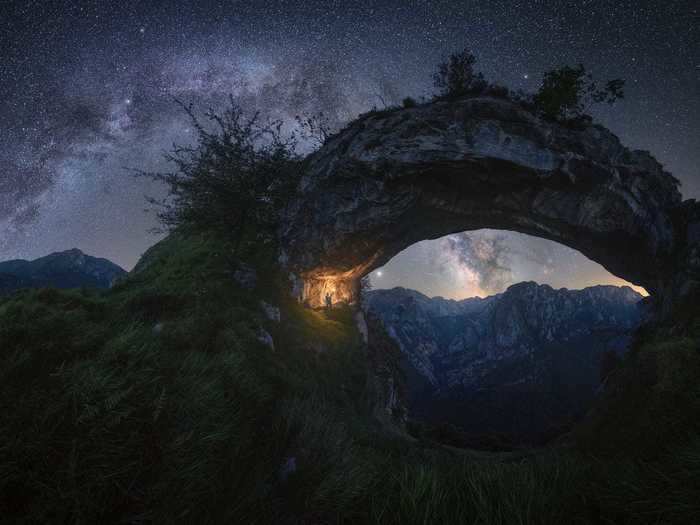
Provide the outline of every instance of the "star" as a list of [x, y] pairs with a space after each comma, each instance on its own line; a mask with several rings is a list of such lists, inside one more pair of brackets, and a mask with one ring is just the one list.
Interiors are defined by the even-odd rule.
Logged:
[[[531, 92], [544, 70], [581, 62], [601, 80], [624, 78], [630, 89], [621, 105], [598, 107], [595, 118], [618, 135], [626, 146], [651, 150], [681, 181], [684, 198], [699, 198], [698, 152], [698, 97], [693, 97], [700, 65], [695, 54], [693, 16], [678, 17], [674, 10], [648, 10], [614, 0], [578, 3], [575, 9], [561, 0], [530, 5], [502, 2], [476, 2], [478, 10], [455, 9], [454, 2], [376, 2], [366, 7], [316, 0], [286, 0], [289, 8], [278, 12], [274, 2], [239, 2], [236, 10], [221, 8], [226, 2], [141, 2], [137, 10], [131, 2], [104, 0], [103, 10], [90, 9], [85, 1], [75, 8], [44, 8], [42, 2], [14, 2], [26, 6], [0, 16], [0, 35], [7, 26], [0, 78], [0, 121], [6, 124], [0, 137], [0, 158], [5, 169], [0, 177], [0, 258], [35, 257], [81, 244], [129, 269], [156, 238], [142, 235], [157, 226], [153, 213], [146, 214], [140, 195], [154, 193], [138, 179], [122, 184], [123, 167], [166, 170], [162, 154], [174, 144], [191, 143], [195, 131], [172, 98], [220, 111], [233, 91], [247, 111], [261, 110], [274, 118], [325, 113], [338, 129], [377, 103], [378, 93], [388, 106], [399, 105], [403, 97], [430, 98], [434, 68], [440, 58], [463, 47], [465, 34], [470, 35], [478, 69], [489, 81]], [[400, 278], [432, 295], [431, 288], [446, 277], [424, 250], [419, 258], [372, 270], [371, 277], [378, 283], [393, 285]], [[522, 277], [540, 277], [533, 265], [513, 257]], [[571, 275], [554, 264], [551, 279], [570, 280]], [[587, 281], [609, 279], [598, 267]], [[580, 273], [590, 267], [576, 254]], [[424, 279], [434, 272], [442, 276], [429, 282]], [[608, 60], [600, 61], [601, 50], [606, 50]], [[105, 206], [93, 206], [98, 199], [105, 199]], [[530, 244], [514, 239], [516, 247]], [[562, 17], [550, 18], [557, 9]]]

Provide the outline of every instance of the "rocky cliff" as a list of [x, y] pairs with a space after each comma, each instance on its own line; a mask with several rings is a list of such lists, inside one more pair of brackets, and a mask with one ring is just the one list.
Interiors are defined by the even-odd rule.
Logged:
[[60, 288], [76, 288], [80, 287], [99, 288], [110, 288], [118, 278], [126, 274], [125, 270], [106, 259], [89, 256], [77, 249], [73, 249], [68, 251], [58, 252], [30, 261], [24, 260], [13, 260], [0, 262], [0, 294], [7, 293], [17, 289], [49, 287]]
[[[299, 290], [304, 299], [318, 306], [327, 292], [337, 300], [354, 300], [358, 278], [415, 242], [460, 231], [487, 228], [513, 230], [554, 240], [576, 249], [624, 279], [643, 286], [654, 295], [674, 298], [682, 287], [676, 278], [694, 257], [686, 246], [696, 242], [689, 216], [700, 215], [694, 202], [682, 204], [677, 182], [649, 153], [625, 148], [614, 134], [597, 124], [566, 125], [541, 118], [514, 101], [490, 97], [470, 97], [448, 101], [439, 101], [414, 107], [370, 113], [359, 118], [310, 157], [297, 197], [292, 200], [282, 233], [285, 261], [300, 281]], [[685, 284], [694, 280], [699, 266], [682, 279]]]
[[367, 296], [364, 307], [383, 321], [386, 331], [398, 344], [404, 357], [403, 366], [407, 379], [407, 401], [413, 417], [434, 422], [451, 422], [473, 433], [502, 432], [533, 438], [547, 434], [572, 422], [586, 410], [601, 385], [601, 358], [618, 356], [623, 353], [642, 316], [641, 296], [628, 287], [596, 286], [581, 290], [553, 289], [549, 286], [526, 282], [509, 287], [504, 293], [483, 299], [475, 298], [459, 301], [427, 297], [415, 291], [401, 288], [371, 291]]

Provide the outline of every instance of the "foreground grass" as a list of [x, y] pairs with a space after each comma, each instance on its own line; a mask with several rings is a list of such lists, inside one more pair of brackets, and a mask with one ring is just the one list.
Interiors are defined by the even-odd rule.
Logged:
[[[227, 246], [215, 239], [174, 236], [152, 249], [129, 278], [107, 293], [43, 290], [22, 293], [0, 301], [0, 510], [4, 520], [22, 523], [173, 523], [464, 523], [487, 524], [544, 523], [691, 523], [700, 513], [700, 442], [694, 423], [699, 392], [700, 363], [695, 336], [645, 342], [620, 372], [616, 385], [639, 384], [638, 388], [610, 388], [608, 403], [581, 429], [576, 446], [520, 455], [473, 454], [389, 434], [372, 418], [373, 400], [368, 388], [367, 360], [349, 311], [338, 311], [331, 317], [304, 309], [289, 298], [269, 256], [252, 261], [258, 269], [259, 283], [254, 291], [245, 291], [232, 279]], [[266, 319], [259, 300], [281, 306], [281, 323]], [[274, 351], [258, 340], [261, 327], [273, 335]], [[643, 381], [637, 381], [650, 366], [655, 372]], [[652, 422], [663, 415], [663, 427]]]

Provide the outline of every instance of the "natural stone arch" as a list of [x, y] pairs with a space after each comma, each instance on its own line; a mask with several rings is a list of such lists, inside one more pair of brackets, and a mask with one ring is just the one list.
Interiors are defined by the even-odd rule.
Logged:
[[616, 275], [646, 288], [650, 293], [666, 294], [680, 246], [686, 244], [687, 218], [677, 219], [683, 207], [677, 181], [648, 153], [624, 148], [617, 137], [600, 125], [583, 124], [573, 127], [545, 121], [510, 100], [485, 97], [431, 103], [419, 107], [371, 113], [362, 117], [334, 137], [308, 159], [308, 169], [301, 182], [298, 195], [291, 203], [282, 236], [285, 261], [304, 286], [298, 287], [301, 298], [313, 306], [320, 306], [327, 291], [334, 294], [334, 301], [354, 301], [360, 278], [411, 244], [457, 232], [486, 228], [509, 230], [547, 238], [576, 249]]

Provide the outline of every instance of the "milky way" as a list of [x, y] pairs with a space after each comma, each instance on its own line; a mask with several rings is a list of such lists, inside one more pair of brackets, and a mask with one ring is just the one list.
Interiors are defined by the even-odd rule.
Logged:
[[[535, 90], [545, 69], [582, 62], [599, 78], [621, 77], [627, 80], [626, 99], [616, 106], [596, 108], [594, 115], [631, 147], [650, 150], [683, 184], [684, 197], [700, 197], [700, 74], [699, 13], [695, 2], [536, 2], [289, 2], [121, 2], [3, 2], [0, 29], [0, 259], [37, 256], [75, 246], [128, 267], [158, 238], [148, 232], [155, 224], [152, 214], [145, 213], [144, 195], [162, 191], [146, 181], [132, 177], [128, 168], [162, 169], [162, 153], [174, 142], [187, 142], [191, 131], [173, 99], [192, 100], [201, 108], [219, 107], [231, 92], [244, 107], [292, 122], [295, 115], [321, 113], [337, 127], [369, 108], [397, 104], [404, 96], [428, 97], [434, 92], [429, 78], [436, 63], [448, 53], [468, 46], [473, 50], [486, 77], [516, 89]], [[497, 291], [517, 279], [530, 278], [545, 282], [608, 282], [611, 276], [571, 250], [511, 233], [487, 232], [468, 242], [461, 238], [423, 243], [391, 262], [382, 278], [402, 275], [401, 285], [420, 287], [429, 275], [439, 276], [424, 292], [460, 295], [482, 291]]]

